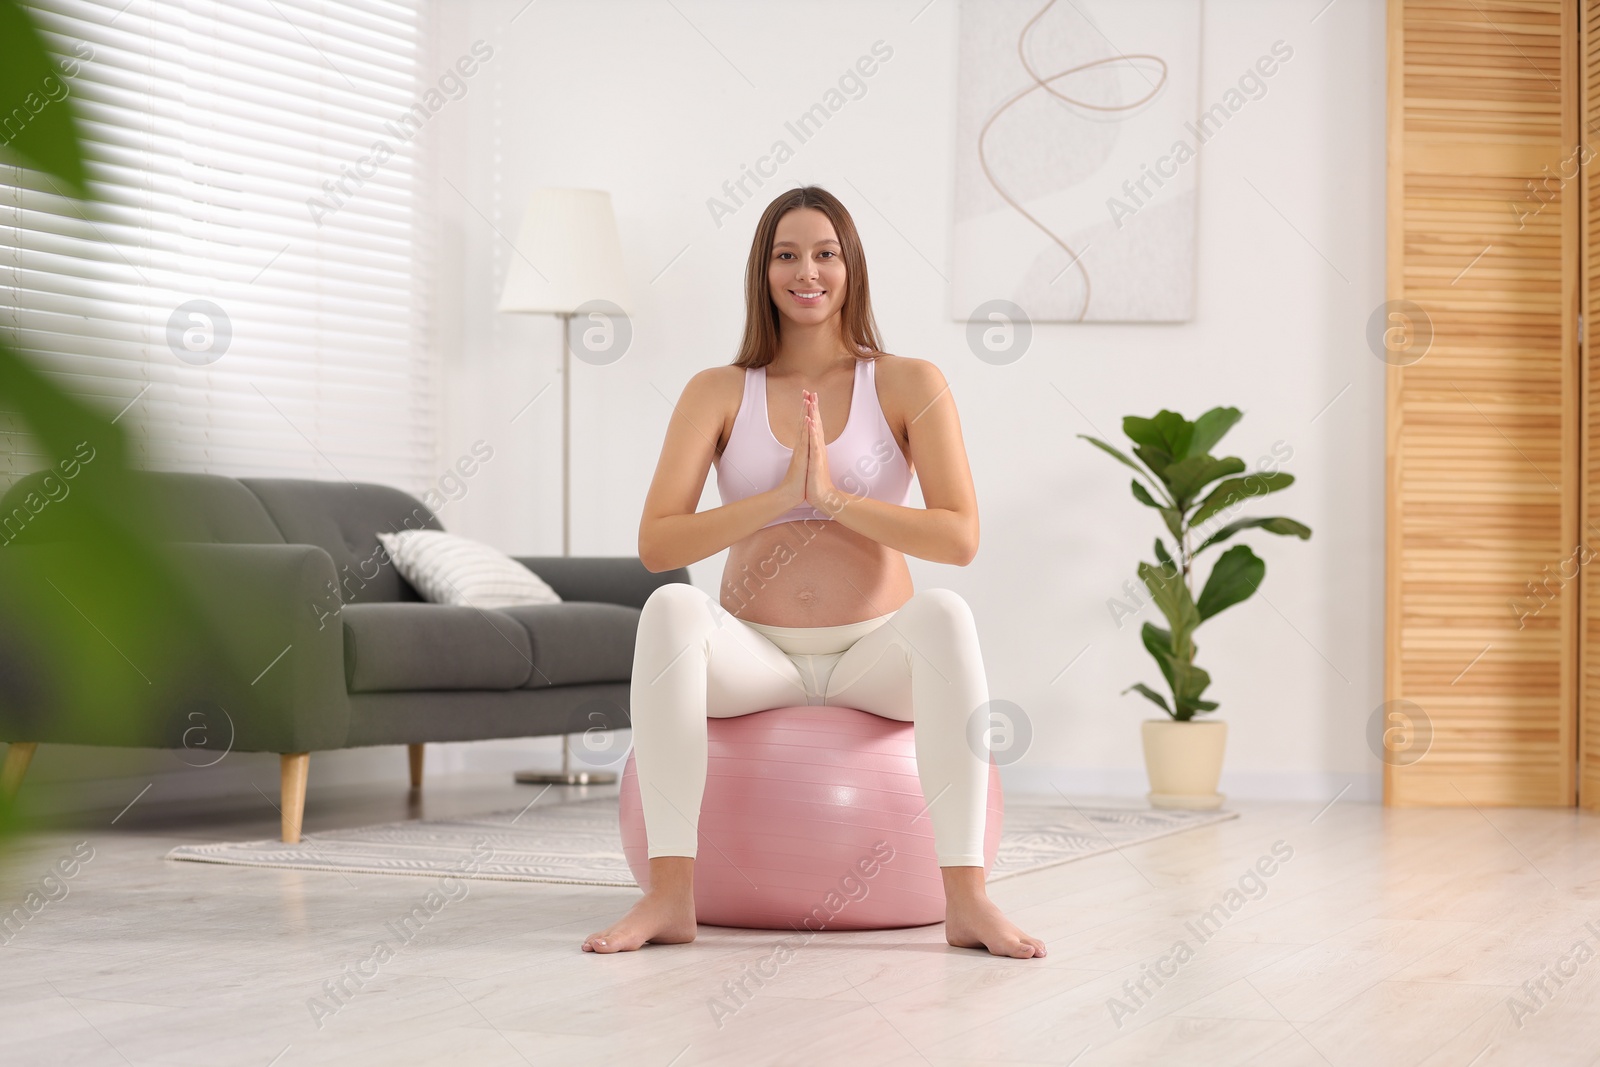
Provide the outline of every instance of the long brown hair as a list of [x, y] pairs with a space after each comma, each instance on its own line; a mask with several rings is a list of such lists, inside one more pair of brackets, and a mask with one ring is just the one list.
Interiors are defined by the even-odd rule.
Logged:
[[841, 335], [857, 352], [857, 358], [873, 359], [882, 354], [878, 331], [872, 313], [866, 262], [857, 230], [848, 211], [836, 197], [819, 186], [801, 186], [782, 193], [766, 207], [756, 227], [747, 263], [746, 278], [746, 325], [738, 354], [732, 365], [748, 368], [763, 367], [771, 363], [777, 354], [779, 313], [770, 293], [768, 267], [779, 220], [790, 211], [802, 208], [816, 208], [829, 218], [840, 244], [847, 278], [841, 317]]

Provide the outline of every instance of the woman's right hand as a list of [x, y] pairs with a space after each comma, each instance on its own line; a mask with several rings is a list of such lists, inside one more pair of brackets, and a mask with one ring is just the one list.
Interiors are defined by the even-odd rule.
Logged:
[[803, 403], [803, 412], [794, 436], [798, 444], [793, 450], [790, 464], [783, 479], [776, 488], [787, 509], [804, 503], [805, 496], [810, 429], [808, 416], [804, 413], [808, 405]]

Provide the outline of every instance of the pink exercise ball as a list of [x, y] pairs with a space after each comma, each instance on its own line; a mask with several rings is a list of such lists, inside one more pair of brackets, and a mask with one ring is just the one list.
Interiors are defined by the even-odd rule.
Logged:
[[[945, 903], [932, 832], [917, 771], [913, 724], [841, 707], [795, 706], [728, 718], [708, 718], [708, 774], [700, 818], [695, 877], [697, 921], [712, 925], [762, 929], [861, 930], [919, 926], [943, 921]], [[626, 860], [642, 890], [649, 886], [647, 844], [633, 754], [629, 755], [620, 786], [620, 826]], [[1003, 801], [998, 769], [991, 761], [984, 852], [986, 870], [992, 868], [1003, 824]]]

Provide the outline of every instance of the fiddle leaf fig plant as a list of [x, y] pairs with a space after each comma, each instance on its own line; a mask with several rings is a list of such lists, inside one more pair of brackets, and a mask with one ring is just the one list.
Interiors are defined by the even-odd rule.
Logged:
[[1177, 552], [1175, 557], [1159, 535], [1154, 542], [1155, 563], [1140, 561], [1136, 572], [1168, 625], [1165, 629], [1147, 621], [1141, 627], [1142, 642], [1157, 663], [1172, 699], [1140, 681], [1122, 692], [1137, 691], [1180, 722], [1216, 709], [1218, 704], [1202, 697], [1212, 678], [1196, 664], [1194, 634], [1201, 623], [1253, 595], [1264, 577], [1266, 565], [1246, 544], [1237, 544], [1218, 555], [1197, 598], [1194, 594], [1196, 560], [1204, 551], [1250, 529], [1309, 540], [1311, 528], [1285, 516], [1231, 518], [1249, 499], [1279, 491], [1294, 483], [1292, 474], [1262, 470], [1247, 474], [1242, 458], [1213, 456], [1212, 450], [1243, 415], [1236, 407], [1215, 407], [1191, 421], [1165, 408], [1151, 418], [1127, 416], [1122, 430], [1131, 441], [1133, 456], [1091, 435], [1078, 435], [1135, 472], [1130, 491], [1137, 502], [1158, 512]]

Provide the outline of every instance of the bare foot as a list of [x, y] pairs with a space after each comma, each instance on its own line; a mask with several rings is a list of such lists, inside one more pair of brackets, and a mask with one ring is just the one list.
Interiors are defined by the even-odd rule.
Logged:
[[697, 932], [693, 890], [693, 858], [670, 856], [651, 858], [650, 863], [649, 891], [618, 921], [607, 929], [590, 935], [582, 944], [583, 951], [606, 953], [637, 950], [646, 943], [677, 944], [692, 942]]
[[692, 897], [685, 900], [673, 894], [652, 892], [645, 895], [619, 920], [607, 929], [590, 935], [582, 944], [583, 951], [606, 953], [636, 950], [647, 943], [676, 944], [693, 942], [697, 929]]
[[947, 903], [946, 924], [946, 941], [954, 947], [987, 949], [993, 955], [1022, 959], [1044, 957], [1048, 952], [1043, 942], [1027, 935], [1007, 919], [995, 904], [989, 900], [983, 887], [983, 869], [976, 867], [943, 867]]
[[1047, 951], [1042, 941], [1026, 935], [1005, 917], [993, 903], [985, 898], [947, 903], [946, 934], [947, 942], [954, 947], [987, 949], [991, 954], [1021, 959], [1046, 956]]

